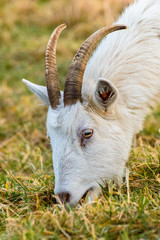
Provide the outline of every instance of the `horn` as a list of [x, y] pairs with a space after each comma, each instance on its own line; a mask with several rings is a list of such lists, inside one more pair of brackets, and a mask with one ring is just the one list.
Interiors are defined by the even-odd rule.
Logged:
[[54, 109], [56, 108], [59, 103], [60, 93], [60, 88], [58, 78], [58, 72], [56, 62], [56, 47], [59, 36], [62, 31], [62, 30], [66, 28], [66, 26], [67, 25], [63, 24], [59, 26], [58, 26], [53, 32], [48, 42], [45, 55], [45, 74], [47, 87], [48, 95], [51, 107]]
[[81, 93], [83, 77], [86, 66], [90, 56], [100, 40], [108, 34], [115, 31], [125, 29], [127, 28], [127, 26], [121, 25], [112, 25], [114, 26], [105, 27], [99, 30], [94, 33], [88, 38], [85, 40], [79, 49], [74, 57], [70, 66], [67, 74], [67, 78], [65, 83], [64, 94], [64, 105], [70, 105], [75, 104], [78, 100], [82, 103]]

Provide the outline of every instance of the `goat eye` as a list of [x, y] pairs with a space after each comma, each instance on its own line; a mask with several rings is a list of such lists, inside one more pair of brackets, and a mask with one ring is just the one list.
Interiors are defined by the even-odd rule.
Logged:
[[90, 138], [92, 136], [93, 132], [93, 130], [91, 129], [86, 129], [88, 130], [84, 130], [82, 133], [83, 138]]

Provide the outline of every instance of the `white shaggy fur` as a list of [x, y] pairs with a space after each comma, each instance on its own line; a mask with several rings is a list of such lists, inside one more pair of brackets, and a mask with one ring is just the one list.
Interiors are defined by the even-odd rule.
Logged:
[[[82, 93], [83, 103], [77, 102], [75, 105], [63, 107], [63, 93], [61, 93], [61, 99], [60, 104], [55, 111], [49, 106], [47, 121], [47, 129], [51, 142], [53, 153], [53, 161], [55, 176], [55, 193], [67, 192], [71, 194], [69, 202], [72, 205], [76, 204], [87, 190], [90, 189], [90, 196], [93, 197], [94, 193], [98, 193], [100, 188], [99, 184], [103, 184], [107, 180], [113, 180], [119, 184], [124, 173], [124, 169], [129, 153], [134, 135], [142, 128], [144, 119], [150, 108], [158, 101], [160, 93], [160, 0], [137, 0], [127, 8], [117, 22], [128, 26], [127, 30], [115, 32], [106, 37], [97, 48], [88, 63], [84, 75]], [[99, 102], [96, 96], [97, 84], [101, 81], [106, 81], [116, 89], [116, 98], [105, 111]], [[48, 98], [46, 89], [24, 79], [25, 84], [38, 96], [48, 105]], [[79, 134], [85, 129], [93, 129], [93, 136], [87, 140], [86, 146], [82, 148]]]

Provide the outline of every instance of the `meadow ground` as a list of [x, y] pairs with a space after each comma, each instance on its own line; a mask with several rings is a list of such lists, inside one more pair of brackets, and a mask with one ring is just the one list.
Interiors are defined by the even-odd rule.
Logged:
[[57, 60], [62, 89], [69, 64], [75, 52], [86, 37], [99, 28], [112, 22], [129, 2], [124, 0], [97, 0], [93, 1], [61, 0], [57, 1], [41, 0], [7, 0], [0, 0], [0, 7], [0, 125], [0, 239], [4, 240], [8, 239], [21, 240], [31, 239], [35, 240], [44, 239], [110, 239], [119, 239], [123, 240], [134, 239], [160, 239], [160, 107], [156, 108], [146, 120], [144, 130], [137, 136], [130, 154], [129, 162], [130, 174], [129, 178], [130, 192], [130, 202], [127, 196], [127, 191], [125, 181], [120, 190], [111, 185], [103, 189], [103, 194], [92, 206], [86, 202], [73, 209], [66, 209], [62, 206], [55, 204], [55, 199], [53, 194], [54, 184], [54, 178], [49, 141], [46, 137], [45, 121], [47, 108], [39, 105], [38, 101], [21, 82], [22, 77], [28, 79], [38, 84], [45, 85], [44, 70], [44, 55], [47, 42], [52, 31], [56, 26], [64, 22], [69, 26], [62, 34], [58, 43], [57, 54]]

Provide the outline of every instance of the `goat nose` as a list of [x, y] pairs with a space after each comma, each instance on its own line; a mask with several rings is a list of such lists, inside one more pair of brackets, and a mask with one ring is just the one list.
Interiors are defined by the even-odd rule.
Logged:
[[64, 205], [64, 203], [68, 203], [70, 200], [70, 193], [66, 192], [62, 192], [57, 194], [62, 204], [63, 203]]

